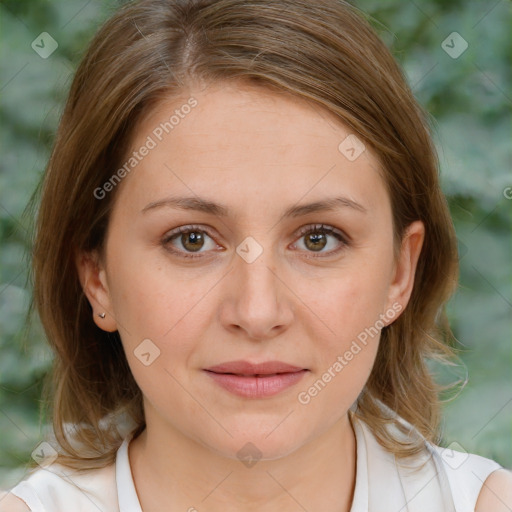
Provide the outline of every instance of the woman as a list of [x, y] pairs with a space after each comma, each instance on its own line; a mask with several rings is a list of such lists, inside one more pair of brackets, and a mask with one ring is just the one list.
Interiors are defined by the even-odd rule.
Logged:
[[436, 157], [425, 120], [392, 56], [360, 14], [343, 1], [141, 0], [119, 10], [97, 33], [75, 77], [44, 180], [34, 253], [35, 301], [49, 340], [56, 352], [53, 407], [55, 439], [39, 451], [39, 467], [0, 502], [0, 510], [100, 510], [105, 511], [216, 510], [429, 511], [506, 511], [512, 507], [512, 476], [492, 460], [439, 448], [439, 394], [426, 365], [428, 358], [452, 355], [442, 309], [456, 285], [457, 259], [453, 226], [439, 185]]

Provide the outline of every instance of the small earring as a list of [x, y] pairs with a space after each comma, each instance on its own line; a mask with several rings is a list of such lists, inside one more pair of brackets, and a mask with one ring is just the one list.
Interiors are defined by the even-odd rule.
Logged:
[[102, 313], [98, 313], [98, 316], [102, 319], [104, 319], [106, 315], [106, 313], [104, 312]]

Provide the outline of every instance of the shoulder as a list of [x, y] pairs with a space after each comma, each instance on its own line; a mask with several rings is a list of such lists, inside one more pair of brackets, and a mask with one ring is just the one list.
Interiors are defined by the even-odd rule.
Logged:
[[0, 512], [30, 512], [30, 508], [26, 505], [24, 501], [9, 492], [0, 493]]
[[[370, 427], [361, 420], [362, 431], [369, 434], [358, 438], [366, 442], [368, 463], [378, 470], [379, 476], [387, 482], [395, 482], [393, 491], [389, 485], [381, 485], [382, 494], [393, 493], [406, 496], [405, 504], [414, 501], [421, 504], [428, 503], [432, 510], [440, 510], [442, 506], [432, 506], [433, 499], [453, 501], [458, 510], [477, 512], [512, 512], [512, 472], [505, 470], [497, 461], [464, 451], [463, 447], [457, 443], [452, 443], [447, 447], [437, 446], [424, 439], [425, 449], [410, 457], [398, 458], [379, 444]], [[417, 431], [413, 426], [400, 419], [408, 429], [404, 431], [393, 426], [392, 436], [404, 444], [416, 437]]]
[[486, 512], [490, 510], [497, 512], [510, 512], [512, 509], [512, 471], [504, 469], [498, 469], [490, 474], [483, 484], [476, 506], [475, 512]]
[[58, 464], [54, 464], [48, 467], [35, 469], [23, 480], [11, 489], [7, 497], [0, 501], [0, 512], [20, 512], [50, 510], [67, 510], [71, 501], [75, 504], [77, 510], [115, 510], [117, 505], [117, 491], [115, 473], [115, 467], [111, 465], [99, 469], [89, 470], [74, 470]]
[[[453, 450], [450, 446], [445, 448], [435, 446], [435, 448], [451, 489], [453, 498], [456, 505], [464, 506], [464, 510], [470, 510], [479, 512], [492, 510], [494, 512], [501, 512], [502, 509], [497, 509], [495, 505], [482, 507], [483, 500], [489, 500], [492, 487], [506, 487], [511, 485], [501, 478], [507, 478], [509, 472], [503, 469], [501, 465], [495, 461], [476, 454]], [[508, 507], [502, 510], [510, 512]], [[490, 500], [485, 503], [496, 503]], [[505, 477], [500, 476], [505, 473]], [[496, 477], [500, 480], [495, 481]]]

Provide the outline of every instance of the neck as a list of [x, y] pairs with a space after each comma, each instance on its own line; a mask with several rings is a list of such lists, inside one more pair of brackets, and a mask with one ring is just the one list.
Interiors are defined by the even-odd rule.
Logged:
[[284, 512], [302, 510], [321, 510], [327, 512], [349, 512], [355, 485], [356, 452], [355, 436], [347, 414], [323, 434], [286, 456], [275, 460], [259, 460], [253, 465], [243, 465], [240, 460], [225, 457], [166, 425], [148, 423], [146, 430], [137, 438], [130, 443], [129, 449], [132, 472], [139, 499], [144, 512], [154, 512], [161, 510], [163, 502], [171, 510], [223, 512], [232, 511]]

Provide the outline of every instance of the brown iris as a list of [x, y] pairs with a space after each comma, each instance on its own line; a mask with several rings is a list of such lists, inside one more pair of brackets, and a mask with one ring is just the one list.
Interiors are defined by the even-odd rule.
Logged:
[[314, 251], [317, 251], [323, 249], [327, 243], [325, 233], [312, 233], [305, 236], [305, 243], [308, 248]]
[[198, 231], [193, 231], [182, 234], [181, 239], [183, 245], [187, 250], [196, 252], [202, 248], [204, 244], [204, 237], [202, 233]]

